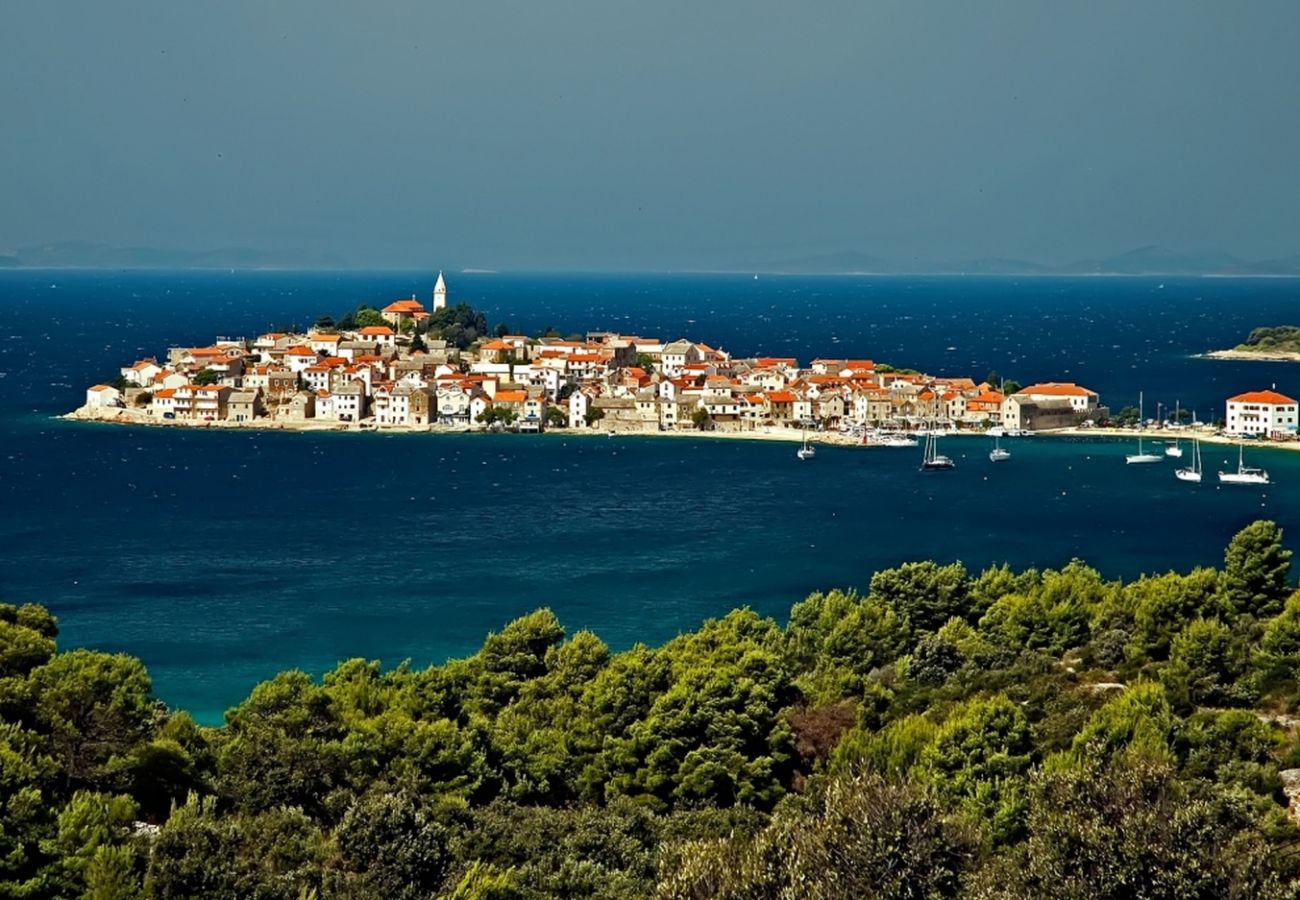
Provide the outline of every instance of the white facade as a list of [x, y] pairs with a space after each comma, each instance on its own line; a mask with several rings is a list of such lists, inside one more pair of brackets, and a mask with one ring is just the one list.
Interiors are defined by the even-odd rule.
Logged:
[[1246, 434], [1266, 436], [1273, 434], [1297, 433], [1298, 401], [1270, 390], [1243, 393], [1227, 400], [1225, 430], [1230, 434]]

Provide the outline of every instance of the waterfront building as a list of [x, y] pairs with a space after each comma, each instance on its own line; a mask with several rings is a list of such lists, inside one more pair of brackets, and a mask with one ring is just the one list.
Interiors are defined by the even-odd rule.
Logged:
[[1227, 399], [1225, 429], [1229, 434], [1262, 436], [1295, 435], [1297, 431], [1298, 401], [1273, 390], [1262, 390], [1243, 393]]
[[122, 406], [122, 400], [121, 393], [115, 388], [108, 385], [98, 384], [87, 389], [85, 405], [93, 409], [98, 409]]

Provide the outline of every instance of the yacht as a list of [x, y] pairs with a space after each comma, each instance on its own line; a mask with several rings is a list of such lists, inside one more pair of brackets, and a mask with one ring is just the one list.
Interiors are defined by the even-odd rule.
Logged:
[[989, 457], [990, 461], [995, 462], [1004, 461], [1010, 458], [1011, 454], [1010, 451], [1000, 446], [1000, 437], [995, 436], [995, 446], [989, 453]]
[[796, 453], [798, 459], [803, 460], [811, 459], [815, 457], [815, 448], [808, 444], [806, 428], [803, 433], [803, 440], [801, 448]]
[[1194, 440], [1193, 444], [1192, 465], [1188, 467], [1179, 468], [1175, 470], [1175, 475], [1178, 480], [1197, 483], [1202, 482], [1202, 461], [1199, 440]]
[[[1165, 456], [1173, 458], [1181, 458], [1183, 455], [1183, 451], [1177, 437], [1175, 437], [1173, 444], [1166, 444], [1164, 451]], [[1176, 401], [1176, 410], [1174, 420], [1177, 426], [1181, 427], [1181, 413], [1180, 404]]]
[[1233, 473], [1218, 472], [1218, 479], [1221, 484], [1270, 484], [1270, 479], [1267, 471], [1261, 468], [1244, 466], [1243, 449], [1239, 444], [1239, 462], [1237, 471]]
[[1139, 418], [1138, 451], [1136, 454], [1130, 454], [1125, 457], [1127, 464], [1146, 464], [1163, 462], [1164, 457], [1161, 455], [1144, 452], [1142, 440], [1141, 429], [1145, 427], [1145, 423], [1143, 420], [1143, 398], [1140, 392], [1139, 407]]
[[921, 471], [938, 471], [955, 469], [955, 463], [950, 457], [937, 453], [937, 434], [930, 432], [925, 435], [925, 444], [922, 463], [920, 467]]

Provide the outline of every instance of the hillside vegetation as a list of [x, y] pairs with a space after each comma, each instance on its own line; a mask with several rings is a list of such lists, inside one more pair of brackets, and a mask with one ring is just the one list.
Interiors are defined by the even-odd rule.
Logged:
[[1275, 352], [1300, 353], [1300, 326], [1276, 326], [1274, 327], [1257, 327], [1250, 332], [1245, 343], [1239, 345], [1234, 349], [1244, 352], [1270, 353]]
[[1288, 584], [1291, 556], [1273, 522], [1255, 522], [1231, 540], [1222, 567], [1112, 582], [1077, 560], [1059, 570], [969, 572], [959, 563], [916, 562], [874, 574], [868, 592], [819, 592], [794, 605], [785, 626], [741, 608], [662, 645], [614, 653], [590, 632], [568, 633], [547, 609], [534, 612], [489, 635], [476, 655], [423, 670], [350, 659], [319, 680], [289, 671], [256, 687], [219, 728], [203, 728], [154, 699], [146, 668], [130, 656], [56, 648], [57, 623], [41, 606], [0, 606], [0, 896], [31, 898], [664, 898], [1180, 898], [1300, 896], [1299, 832], [1287, 814], [1282, 771], [1300, 764], [1294, 718], [1300, 650], [1300, 596]]

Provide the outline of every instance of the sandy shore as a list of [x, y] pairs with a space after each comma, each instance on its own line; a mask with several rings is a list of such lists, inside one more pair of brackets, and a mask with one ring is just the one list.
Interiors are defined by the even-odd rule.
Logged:
[[[58, 418], [70, 421], [95, 422], [118, 425], [196, 429], [404, 434], [449, 434], [488, 433], [486, 429], [457, 426], [360, 426], [344, 422], [260, 420], [249, 422], [218, 421], [208, 422], [159, 419], [139, 410], [115, 408], [97, 410], [84, 407]], [[800, 429], [769, 426], [753, 430], [691, 430], [668, 431], [615, 429], [615, 435], [622, 436], [765, 441], [800, 443], [804, 435]], [[1207, 444], [1230, 445], [1243, 442], [1207, 430], [1191, 429], [1181, 431], [1148, 429], [1141, 432], [1144, 439], [1151, 442], [1188, 441], [1195, 438]], [[1075, 427], [1038, 432], [1036, 436], [1053, 437], [1103, 438], [1135, 441], [1139, 433], [1133, 429]], [[860, 438], [836, 432], [807, 432], [809, 443], [840, 446], [863, 446]], [[608, 436], [611, 429], [598, 427], [590, 429], [553, 428], [541, 433], [552, 436], [597, 438]], [[1257, 439], [1245, 442], [1248, 446], [1300, 451], [1300, 441], [1276, 441]], [[983, 431], [959, 431], [947, 436], [959, 438], [988, 438]]]
[[[1249, 447], [1254, 447], [1300, 451], [1300, 441], [1280, 441], [1257, 439], [1243, 441], [1206, 430], [1189, 429], [1182, 431], [1146, 429], [1140, 433], [1145, 441], [1163, 443], [1178, 440], [1186, 444], [1195, 438], [1206, 444], [1229, 445], [1243, 444]], [[1074, 437], [1101, 437], [1136, 441], [1139, 432], [1131, 429], [1105, 428], [1070, 428], [1038, 432], [1039, 436]]]
[[1200, 358], [1214, 359], [1264, 361], [1275, 362], [1300, 362], [1300, 353], [1283, 351], [1246, 351], [1233, 349], [1225, 350], [1210, 351], [1199, 355]]

